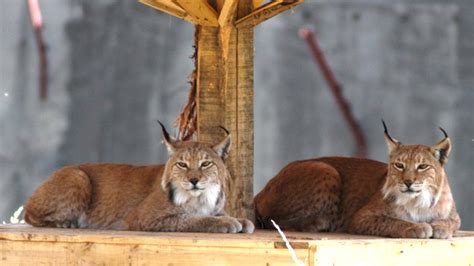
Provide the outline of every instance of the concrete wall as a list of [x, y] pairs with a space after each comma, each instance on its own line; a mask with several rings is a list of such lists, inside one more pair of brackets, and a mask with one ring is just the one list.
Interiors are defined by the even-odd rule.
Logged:
[[[453, 138], [454, 148], [447, 170], [465, 229], [474, 229], [473, 205], [474, 195], [472, 164], [474, 160], [474, 120], [472, 116], [474, 97], [474, 35], [471, 29], [474, 15], [474, 5], [468, 0], [451, 1], [448, 5], [441, 1], [381, 1], [309, 1], [291, 13], [284, 14], [258, 27], [256, 31], [255, 66], [255, 192], [259, 191], [270, 178], [289, 161], [328, 155], [351, 155], [354, 151], [353, 141], [318, 70], [310, 57], [305, 43], [297, 37], [297, 30], [302, 26], [313, 27], [354, 111], [368, 137], [370, 158], [386, 160], [386, 148], [382, 136], [380, 118], [387, 120], [393, 136], [407, 143], [434, 143], [442, 137], [436, 126], [442, 125]], [[24, 1], [0, 0], [0, 174], [0, 220], [6, 219], [53, 170], [64, 165], [89, 161], [101, 161], [139, 163], [157, 163], [166, 160], [165, 150], [159, 142], [159, 131], [154, 120], [159, 119], [171, 126], [187, 98], [187, 75], [193, 70], [191, 63], [193, 27], [186, 23], [138, 4], [134, 1], [74, 1], [54, 0], [42, 1], [51, 69], [50, 97], [46, 103], [38, 102], [36, 86], [37, 62], [34, 43]]]

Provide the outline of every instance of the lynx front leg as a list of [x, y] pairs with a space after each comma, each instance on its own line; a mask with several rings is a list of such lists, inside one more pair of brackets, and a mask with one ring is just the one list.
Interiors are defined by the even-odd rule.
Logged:
[[431, 224], [431, 225], [433, 229], [433, 238], [441, 239], [445, 239], [452, 238], [453, 234], [460, 228], [460, 224], [461, 224], [460, 218], [455, 208], [453, 208], [450, 215], [447, 219], [439, 220], [434, 220]]
[[[237, 219], [240, 223], [242, 225], [242, 229], [241, 232], [244, 233], [253, 233], [255, 229], [255, 225], [249, 220], [244, 218], [237, 218]], [[216, 215], [218, 217], [228, 217], [233, 218], [229, 216], [224, 212], [223, 212]]]
[[237, 220], [241, 223], [242, 227], [241, 233], [253, 233], [255, 229], [255, 227], [253, 223], [250, 220], [242, 218], [238, 218]]
[[433, 235], [433, 230], [431, 225], [426, 223], [414, 223], [385, 216], [381, 214], [375, 214], [360, 212], [355, 214], [349, 226], [348, 231], [350, 233], [367, 235], [384, 236], [396, 238], [431, 238]]
[[[212, 216], [208, 217], [194, 217], [184, 223], [190, 223], [186, 227], [191, 229], [191, 230], [195, 229], [202, 230], [202, 232], [217, 233], [236, 233], [243, 232], [244, 227], [240, 221], [235, 218], [228, 216]], [[248, 230], [247, 228], [244, 229]]]
[[235, 233], [242, 232], [242, 224], [235, 218], [228, 216], [195, 216], [184, 214], [175, 214], [152, 218], [153, 217], [138, 217], [134, 218], [130, 217], [127, 219], [128, 223], [128, 229], [132, 230], [149, 231], [176, 232], [196, 232], [219, 233]]
[[126, 226], [129, 230], [150, 231], [183, 232], [198, 232], [221, 233], [237, 233], [242, 231], [242, 224], [235, 218], [228, 216], [210, 216], [189, 214], [186, 209], [175, 205], [162, 196], [161, 191], [150, 195], [128, 215], [125, 220]]

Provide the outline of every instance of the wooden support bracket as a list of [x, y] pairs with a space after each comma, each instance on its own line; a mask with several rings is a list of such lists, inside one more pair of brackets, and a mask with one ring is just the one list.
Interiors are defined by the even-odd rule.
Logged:
[[171, 0], [178, 5], [186, 11], [188, 15], [192, 17], [196, 24], [204, 26], [210, 26], [215, 27], [219, 26], [218, 21], [218, 15], [217, 13], [208, 2], [207, 0]]
[[233, 20], [235, 19], [235, 13], [237, 8], [238, 0], [226, 0], [223, 5], [219, 15], [218, 22], [221, 27], [225, 27], [233, 24]]
[[260, 6], [263, 2], [263, 0], [253, 0], [253, 8], [256, 9], [259, 7], [260, 7]]
[[248, 15], [240, 19], [236, 23], [236, 27], [241, 28], [254, 27], [262, 22], [271, 18], [304, 2], [304, 0], [277, 0], [268, 3], [256, 9]]
[[139, 0], [139, 2], [146, 5], [171, 15], [188, 21], [194, 24], [194, 20], [179, 6], [172, 2], [172, 0]]

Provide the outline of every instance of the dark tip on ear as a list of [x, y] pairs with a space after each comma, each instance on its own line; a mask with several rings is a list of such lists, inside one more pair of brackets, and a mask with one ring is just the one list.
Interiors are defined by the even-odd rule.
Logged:
[[394, 139], [389, 135], [387, 127], [385, 122], [382, 118], [381, 120], [384, 128], [384, 132], [387, 138], [392, 142], [396, 144], [403, 144], [399, 141]]
[[219, 126], [226, 134], [225, 138], [219, 143], [213, 146], [214, 151], [222, 158], [224, 159], [225, 158], [228, 156], [232, 140], [231, 142], [231, 139], [230, 132], [225, 128], [223, 126]]
[[157, 121], [161, 127], [163, 134], [164, 137], [167, 142], [170, 142], [170, 137], [167, 131], [166, 130], [165, 126], [158, 120]]
[[229, 135], [230, 133], [225, 127], [221, 126], [219, 126], [221, 129], [225, 131], [226, 135]]
[[388, 134], [388, 130], [385, 122], [382, 118], [381, 120], [384, 128], [384, 132], [387, 134]]
[[445, 130], [441, 127], [438, 128], [443, 132], [443, 133], [446, 139], [447, 137], [448, 139], [448, 135]]

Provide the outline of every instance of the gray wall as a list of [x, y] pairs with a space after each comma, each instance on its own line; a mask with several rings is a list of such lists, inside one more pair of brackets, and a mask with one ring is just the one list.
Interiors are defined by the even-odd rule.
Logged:
[[[474, 106], [474, 31], [474, 4], [470, 1], [396, 1], [308, 1], [293, 12], [281, 15], [257, 27], [255, 38], [255, 192], [259, 191], [272, 176], [289, 161], [328, 155], [351, 155], [354, 151], [353, 141], [318, 70], [309, 56], [306, 44], [296, 36], [300, 26], [309, 26], [315, 29], [322, 47], [369, 140], [369, 158], [386, 161], [386, 148], [382, 136], [380, 117], [385, 119], [395, 137], [407, 143], [434, 143], [442, 137], [436, 126], [442, 125], [453, 138], [454, 148], [447, 170], [465, 229], [474, 229], [473, 205], [474, 193], [472, 163], [474, 159]], [[193, 29], [191, 25], [131, 1], [106, 0], [96, 1], [41, 0], [46, 27], [45, 34], [48, 45], [51, 70], [50, 98], [44, 103], [39, 102], [36, 89], [37, 57], [24, 1], [0, 0], [0, 220], [6, 219], [53, 170], [64, 165], [89, 161], [101, 161], [139, 163], [153, 163], [166, 161], [165, 149], [159, 143], [159, 131], [154, 120], [159, 119], [171, 126], [186, 100], [188, 91], [187, 78], [193, 68], [191, 63]]]

